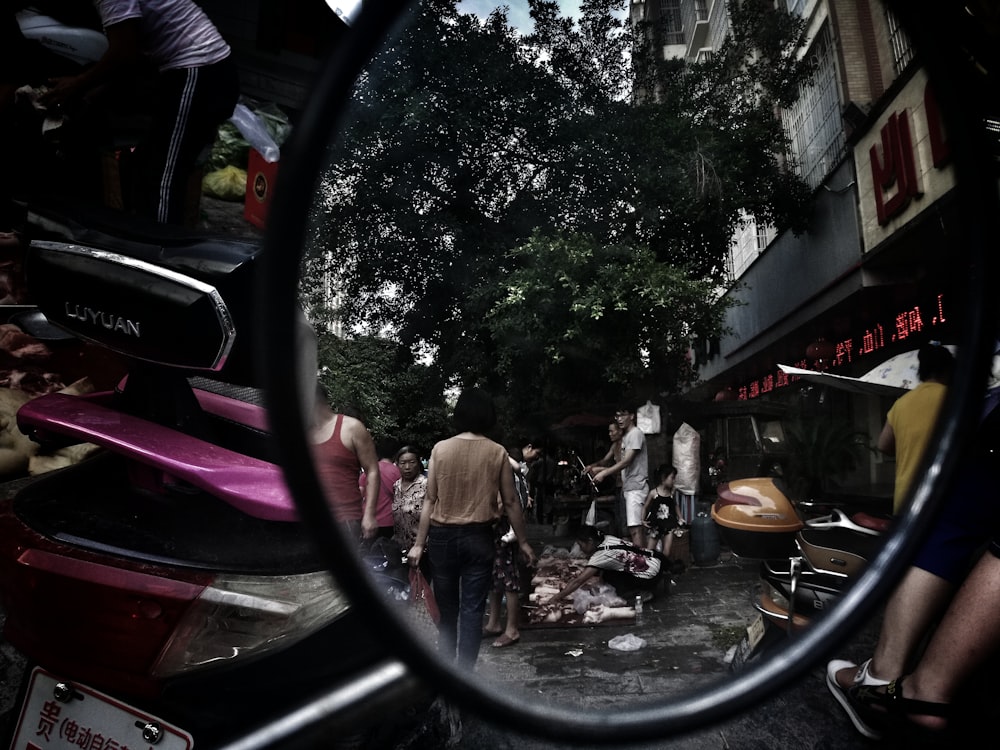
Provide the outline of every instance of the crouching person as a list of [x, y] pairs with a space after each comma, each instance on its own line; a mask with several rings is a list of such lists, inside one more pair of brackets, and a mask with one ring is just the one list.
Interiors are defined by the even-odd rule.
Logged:
[[654, 551], [637, 546], [616, 536], [605, 535], [594, 526], [582, 526], [577, 536], [577, 542], [581, 550], [589, 558], [585, 569], [557, 593], [550, 598], [547, 603], [556, 603], [571, 594], [598, 574], [625, 598], [640, 595], [645, 602], [652, 598], [652, 591], [660, 576], [662, 557]]

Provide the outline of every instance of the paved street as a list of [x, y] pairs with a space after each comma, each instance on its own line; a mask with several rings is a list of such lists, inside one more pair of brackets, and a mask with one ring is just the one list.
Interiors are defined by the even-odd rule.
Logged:
[[[676, 579], [671, 595], [645, 605], [641, 622], [583, 628], [525, 629], [517, 646], [495, 650], [484, 642], [477, 671], [498, 684], [498, 690], [526, 690], [540, 701], [551, 700], [595, 711], [614, 713], [616, 707], [667, 699], [717, 680], [733, 678], [726, 656], [753, 614], [749, 599], [756, 586], [757, 564], [733, 557], [724, 550], [718, 564], [708, 567], [692, 566]], [[859, 736], [826, 688], [824, 664], [818, 664], [797, 682], [746, 713], [719, 724], [681, 736], [628, 746], [634, 750], [860, 750], [909, 747], [906, 743], [874, 742]], [[478, 717], [464, 716], [461, 733], [451, 746], [463, 750], [494, 748], [498, 750], [580, 750], [588, 745], [544, 741], [515, 734], [510, 727], [497, 727]], [[971, 689], [955, 723], [965, 729], [952, 747], [991, 747], [979, 740], [991, 727], [999, 688], [989, 678], [995, 659]], [[881, 620], [878, 616], [851, 637], [837, 653], [843, 658], [860, 661], [871, 656]], [[632, 632], [646, 641], [646, 646], [632, 653], [609, 649], [609, 639]], [[550, 539], [546, 527], [532, 526], [529, 531], [537, 546], [550, 542], [568, 546], [570, 539]], [[433, 742], [408, 744], [408, 750], [441, 747]]]
[[[495, 650], [485, 643], [480, 654], [479, 673], [499, 684], [499, 690], [527, 690], [541, 700], [550, 700], [612, 713], [617, 705], [630, 706], [636, 701], [655, 702], [733, 675], [727, 657], [753, 615], [749, 597], [756, 589], [757, 565], [752, 561], [738, 559], [723, 551], [719, 564], [709, 567], [693, 566], [676, 578], [669, 597], [659, 597], [645, 605], [640, 622], [584, 628], [525, 629], [517, 646]], [[749, 714], [692, 734], [636, 746], [640, 748], [678, 748], [682, 750], [743, 749], [852, 750], [873, 746], [855, 732], [826, 690], [822, 666], [814, 668], [801, 682]], [[466, 718], [458, 748], [522, 748], [529, 750], [570, 747], [511, 735], [474, 719]], [[632, 632], [647, 642], [644, 647], [632, 653], [608, 648], [610, 638]], [[845, 650], [845, 657], [869, 653], [876, 631], [869, 626]], [[535, 526], [531, 534], [545, 538], [545, 528]], [[570, 540], [555, 539], [554, 543], [568, 545]]]

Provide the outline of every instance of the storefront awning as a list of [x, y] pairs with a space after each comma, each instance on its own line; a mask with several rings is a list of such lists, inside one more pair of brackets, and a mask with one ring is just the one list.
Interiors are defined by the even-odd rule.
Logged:
[[856, 378], [809, 370], [782, 364], [778, 367], [785, 373], [816, 384], [824, 385], [859, 394], [894, 396], [899, 396], [907, 389], [881, 383], [866, 381], [862, 378]]
[[[904, 392], [913, 388], [919, 383], [918, 370], [918, 350], [914, 349], [899, 354], [888, 359], [858, 378], [837, 375], [830, 373], [813, 371], [786, 365], [778, 365], [784, 373], [812, 382], [833, 387], [855, 393], [875, 395], [898, 396]], [[957, 347], [948, 345], [948, 349], [955, 355]]]

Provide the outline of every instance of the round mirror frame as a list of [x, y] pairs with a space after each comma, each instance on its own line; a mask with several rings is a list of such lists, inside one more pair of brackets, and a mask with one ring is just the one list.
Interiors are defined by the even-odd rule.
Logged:
[[443, 661], [416, 633], [410, 632], [366, 579], [360, 563], [333, 523], [312, 463], [296, 367], [295, 332], [298, 304], [298, 278], [308, 210], [326, 148], [358, 75], [409, 3], [399, 0], [378, 3], [365, 3], [358, 18], [327, 62], [306, 109], [282, 155], [279, 189], [275, 193], [266, 236], [264, 286], [258, 290], [265, 338], [260, 348], [269, 398], [269, 413], [277, 451], [304, 522], [313, 532], [337, 580], [383, 638], [387, 649], [456, 703], [498, 722], [545, 738], [610, 744], [661, 738], [724, 720], [758, 703], [800, 678], [864, 623], [893, 589], [930, 525], [965, 440], [976, 420], [994, 337], [994, 317], [986, 291], [995, 264], [987, 251], [988, 225], [997, 215], [997, 185], [981, 155], [985, 137], [981, 112], [973, 110], [983, 93], [970, 93], [958, 43], [942, 44], [950, 30], [939, 12], [924, 8], [925, 2], [894, 3], [932, 78], [947, 83], [937, 88], [950, 132], [966, 235], [961, 239], [969, 271], [966, 320], [956, 371], [935, 436], [937, 451], [929, 451], [909, 508], [869, 568], [832, 611], [781, 650], [740, 675], [669, 702], [600, 714], [491, 689], [488, 682]]

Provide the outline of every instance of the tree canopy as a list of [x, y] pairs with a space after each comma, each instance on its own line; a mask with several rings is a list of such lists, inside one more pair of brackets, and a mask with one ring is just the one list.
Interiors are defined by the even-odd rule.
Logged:
[[510, 383], [535, 383], [530, 399], [535, 407], [559, 402], [566, 392], [589, 394], [602, 402], [617, 399], [627, 385], [643, 381], [650, 370], [673, 382], [689, 382], [693, 376], [687, 348], [691, 339], [715, 334], [720, 328], [723, 305], [705, 303], [715, 294], [711, 282], [693, 279], [683, 269], [658, 261], [649, 248], [598, 242], [592, 237], [576, 234], [554, 238], [538, 234], [509, 253], [512, 269], [501, 282], [481, 288], [490, 298], [486, 323], [496, 350], [495, 370]]
[[433, 369], [415, 359], [411, 350], [400, 343], [383, 338], [368, 336], [345, 338], [326, 333], [318, 337], [318, 358], [324, 365], [319, 378], [334, 409], [360, 417], [378, 442], [414, 444], [427, 455], [434, 443], [451, 430], [444, 386]]
[[317, 295], [331, 274], [339, 291], [337, 314], [346, 325], [370, 332], [391, 331], [398, 341], [427, 343], [441, 381], [456, 386], [477, 383], [507, 394], [524, 410], [604, 398], [642, 380], [669, 391], [695, 377], [685, 359], [691, 338], [718, 335], [723, 317], [720, 299], [731, 236], [746, 212], [782, 228], [802, 229], [808, 214], [808, 190], [786, 164], [783, 132], [774, 112], [809, 75], [808, 65], [798, 60], [802, 24], [766, 2], [733, 4], [733, 32], [711, 60], [698, 64], [661, 60], [656, 27], [628, 22], [622, 0], [583, 0], [578, 19], [565, 18], [552, 0], [530, 0], [533, 29], [521, 35], [500, 8], [484, 20], [459, 12], [456, 0], [427, 0], [413, 5], [409, 19], [359, 80], [342, 131], [329, 148], [329, 166], [317, 191], [313, 249], [307, 267], [303, 293]]

